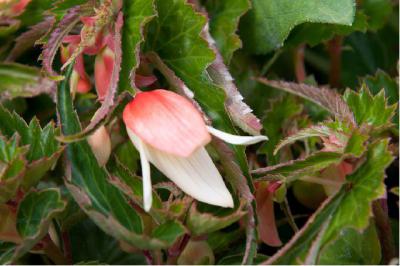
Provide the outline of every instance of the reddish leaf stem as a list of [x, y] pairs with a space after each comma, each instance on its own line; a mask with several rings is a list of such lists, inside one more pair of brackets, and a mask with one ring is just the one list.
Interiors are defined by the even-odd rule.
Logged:
[[294, 61], [295, 73], [296, 79], [298, 83], [303, 83], [306, 77], [306, 73], [304, 60], [305, 44], [301, 44], [296, 48], [294, 56]]
[[341, 57], [342, 47], [343, 37], [341, 36], [337, 36], [328, 42], [328, 50], [330, 58], [330, 67], [329, 82], [331, 86], [332, 87], [336, 88], [340, 87], [341, 71]]

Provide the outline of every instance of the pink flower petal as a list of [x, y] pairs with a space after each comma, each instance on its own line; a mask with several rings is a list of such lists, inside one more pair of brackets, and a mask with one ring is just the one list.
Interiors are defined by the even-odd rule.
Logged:
[[260, 238], [264, 243], [270, 246], [276, 247], [283, 245], [280, 239], [275, 221], [273, 195], [274, 194], [270, 192], [276, 185], [273, 183], [268, 186], [268, 182], [260, 182], [257, 187], [256, 192], [257, 214], [259, 222], [258, 227]]
[[106, 47], [101, 53], [96, 56], [95, 65], [95, 83], [99, 101], [103, 101], [107, 95], [110, 83], [114, 65], [114, 52], [110, 48]]
[[124, 121], [127, 127], [131, 130], [141, 139], [148, 144], [157, 149], [177, 156], [188, 157], [198, 148], [205, 145], [210, 142], [211, 136], [207, 131], [205, 123], [199, 111], [194, 107], [192, 103], [185, 98], [175, 93], [165, 90], [155, 90], [148, 92], [139, 92], [136, 96], [125, 108], [123, 115]]

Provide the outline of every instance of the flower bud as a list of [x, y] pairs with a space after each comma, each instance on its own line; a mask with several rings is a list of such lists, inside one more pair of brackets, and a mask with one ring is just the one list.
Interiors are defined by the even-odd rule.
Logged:
[[107, 95], [110, 83], [114, 65], [114, 61], [115, 57], [114, 53], [109, 47], [105, 47], [96, 57], [95, 64], [95, 83], [96, 89], [98, 96], [99, 101], [103, 101]]
[[100, 166], [104, 166], [107, 162], [111, 153], [111, 140], [109, 134], [106, 129], [105, 126], [101, 126], [91, 135], [87, 139], [90, 146]]

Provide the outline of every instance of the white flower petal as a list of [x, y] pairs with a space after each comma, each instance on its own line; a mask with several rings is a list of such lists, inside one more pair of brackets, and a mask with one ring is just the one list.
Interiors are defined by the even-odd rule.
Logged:
[[169, 154], [156, 149], [145, 143], [140, 141], [138, 137], [134, 135], [134, 133], [128, 129], [128, 133], [136, 148], [141, 143], [148, 159], [154, 165], [180, 188], [186, 193], [196, 199], [206, 203], [223, 207], [233, 207], [234, 205], [232, 197], [216, 167], [204, 147], [201, 147], [188, 157], [181, 157]]
[[137, 147], [139, 151], [140, 155], [141, 167], [142, 171], [143, 193], [143, 201], [144, 209], [147, 213], [149, 211], [152, 205], [152, 189], [151, 178], [150, 165], [148, 159], [147, 161], [147, 157], [144, 145], [145, 145], [138, 137], [137, 140]]
[[217, 137], [218, 138], [223, 140], [228, 143], [236, 145], [249, 145], [268, 140], [268, 137], [262, 135], [256, 136], [240, 136], [234, 135], [221, 131], [207, 125], [207, 129], [209, 133]]

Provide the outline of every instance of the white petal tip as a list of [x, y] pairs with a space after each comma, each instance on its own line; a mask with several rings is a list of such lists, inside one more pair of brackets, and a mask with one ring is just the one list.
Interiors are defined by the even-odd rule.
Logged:
[[268, 140], [268, 137], [262, 135], [256, 136], [239, 136], [227, 133], [216, 129], [212, 127], [207, 126], [209, 133], [223, 140], [228, 143], [236, 145], [249, 145]]

